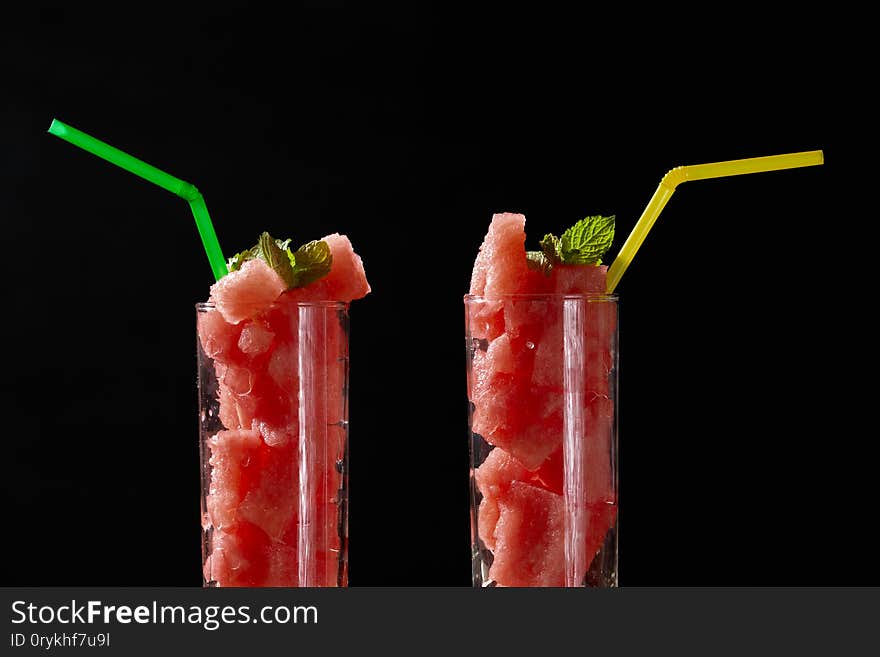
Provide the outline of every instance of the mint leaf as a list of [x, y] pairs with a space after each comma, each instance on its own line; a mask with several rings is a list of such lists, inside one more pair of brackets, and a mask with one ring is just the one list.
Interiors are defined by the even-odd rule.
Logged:
[[295, 279], [295, 287], [302, 287], [320, 279], [329, 273], [332, 263], [332, 254], [328, 244], [324, 241], [315, 240], [302, 245], [295, 253], [287, 251]]
[[259, 251], [258, 255], [278, 274], [287, 285], [288, 289], [296, 286], [296, 277], [288, 256], [285, 250], [281, 249], [277, 241], [270, 236], [268, 232], [263, 232], [259, 239], [258, 245]]
[[586, 217], [564, 232], [559, 239], [558, 247], [559, 259], [564, 264], [596, 265], [601, 264], [601, 259], [611, 246], [614, 236], [614, 229], [615, 215], [607, 217], [599, 215]]

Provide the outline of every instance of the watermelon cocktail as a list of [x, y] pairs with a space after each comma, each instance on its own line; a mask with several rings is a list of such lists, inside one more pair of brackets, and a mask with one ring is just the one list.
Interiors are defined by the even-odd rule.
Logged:
[[[674, 190], [683, 182], [824, 164], [822, 150], [677, 167], [667, 172], [609, 270], [599, 264], [613, 237], [613, 217], [588, 217], [559, 236], [545, 235], [538, 251], [526, 251], [523, 215], [496, 214], [475, 262], [469, 295], [465, 296], [472, 469], [473, 584], [489, 586], [612, 586], [617, 584], [617, 444], [616, 427], [617, 301], [612, 292]], [[370, 292], [361, 262], [345, 236], [332, 235], [295, 250], [264, 233], [257, 246], [232, 258], [227, 267], [201, 193], [194, 186], [62, 122], [53, 119], [49, 132], [188, 201], [216, 280], [209, 303], [198, 305], [199, 366], [204, 582], [213, 586], [330, 586], [347, 584], [347, 303]]]
[[370, 292], [361, 260], [345, 236], [333, 234], [295, 250], [263, 233], [257, 246], [230, 259], [230, 272], [212, 286], [209, 302], [197, 305], [203, 534], [203, 581], [206, 586], [347, 586], [347, 453], [348, 303]]
[[473, 582], [479, 586], [617, 586], [617, 299], [612, 293], [663, 209], [679, 185], [691, 181], [820, 165], [824, 163], [824, 152], [817, 150], [676, 167], [665, 174], [610, 267], [601, 266], [601, 259], [613, 242], [614, 217], [588, 216], [557, 237], [549, 233], [540, 242], [540, 251], [525, 251], [525, 217], [517, 214], [495, 214], [476, 259], [469, 294], [465, 297], [470, 413]]
[[606, 267], [598, 263], [613, 239], [613, 217], [588, 217], [558, 237], [546, 235], [538, 252], [525, 251], [525, 216], [507, 213], [494, 216], [475, 262], [469, 295], [465, 296], [468, 393], [470, 408], [473, 581], [476, 586], [615, 586], [617, 582], [616, 522], [617, 518], [616, 434], [617, 304], [615, 296], [606, 294]]

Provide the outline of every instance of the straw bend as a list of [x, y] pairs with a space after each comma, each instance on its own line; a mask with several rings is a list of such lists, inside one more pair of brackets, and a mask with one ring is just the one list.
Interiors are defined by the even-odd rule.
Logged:
[[173, 192], [178, 196], [190, 202], [191, 202], [202, 196], [198, 189], [190, 183], [182, 182], [181, 186], [177, 191]]
[[688, 180], [687, 166], [680, 166], [672, 169], [665, 174], [660, 183], [663, 186], [667, 188], [672, 192], [676, 189], [678, 185]]
[[824, 164], [824, 154], [822, 150], [810, 151], [686, 166], [676, 167], [667, 172], [617, 256], [608, 269], [606, 285], [607, 294], [613, 293], [622, 276], [662, 210], [676, 189], [678, 185], [689, 180], [697, 180], [804, 167]]

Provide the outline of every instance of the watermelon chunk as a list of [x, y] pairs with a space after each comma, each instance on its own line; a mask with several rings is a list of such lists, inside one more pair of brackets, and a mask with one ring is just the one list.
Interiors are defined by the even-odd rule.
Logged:
[[[243, 522], [230, 531], [214, 531], [212, 538], [212, 551], [205, 561], [204, 574], [206, 581], [213, 581], [217, 586], [230, 587], [299, 587], [298, 549], [295, 543], [278, 543], [268, 540], [263, 532], [249, 523]], [[316, 575], [311, 580], [313, 586], [333, 587], [338, 585], [339, 554], [338, 550], [318, 550], [311, 553]], [[348, 581], [343, 570], [342, 586]]]
[[256, 400], [247, 396], [238, 396], [228, 387], [220, 385], [218, 390], [219, 404], [219, 416], [222, 424], [229, 429], [248, 429], [252, 427], [256, 410]]
[[237, 271], [231, 272], [212, 285], [210, 299], [227, 322], [231, 324], [237, 324], [242, 320], [250, 318], [267, 309], [287, 287], [278, 274], [270, 268], [266, 262], [260, 259], [253, 259], [245, 262]]
[[253, 455], [252, 467], [253, 475], [237, 509], [238, 516], [258, 527], [275, 543], [284, 542], [286, 538], [295, 545], [295, 523], [298, 507], [298, 477], [296, 451], [296, 444], [289, 442], [273, 446], [263, 443], [257, 453]]
[[555, 391], [524, 385], [515, 375], [491, 372], [473, 386], [471, 401], [475, 404], [472, 419], [472, 431], [482, 436], [486, 441], [511, 453], [528, 468], [535, 469], [558, 447], [562, 439], [562, 398]]
[[475, 469], [474, 475], [477, 486], [483, 498], [480, 504], [478, 518], [478, 534], [488, 548], [495, 550], [494, 532], [498, 517], [498, 499], [506, 493], [513, 481], [528, 483], [559, 495], [563, 495], [563, 452], [561, 446], [534, 471], [528, 469], [509, 453], [500, 448], [494, 448], [479, 467]]
[[506, 332], [491, 342], [486, 352], [476, 351], [472, 361], [471, 400], [474, 404], [471, 429], [491, 444], [509, 451], [529, 469], [537, 468], [561, 442], [561, 399], [557, 391], [531, 384], [531, 376], [535, 355], [535, 345], [529, 340], [510, 337]]
[[222, 530], [235, 524], [238, 518], [238, 507], [244, 495], [243, 481], [246, 477], [245, 472], [260, 448], [261, 440], [258, 432], [247, 430], [223, 430], [209, 439], [211, 474], [210, 491], [206, 498], [206, 504], [210, 520], [214, 527]]
[[273, 351], [267, 365], [267, 374], [278, 388], [288, 394], [295, 392], [298, 384], [298, 352], [295, 345], [289, 342], [277, 346]]
[[[478, 536], [495, 557], [488, 576], [500, 586], [561, 586], [565, 565], [564, 556], [564, 517], [560, 518], [564, 505], [563, 453], [561, 447], [536, 471], [530, 471], [504, 450], [495, 447], [473, 474], [482, 497], [478, 508], [477, 525]], [[576, 581], [583, 581], [587, 569], [604, 542], [616, 519], [616, 506], [612, 499], [589, 503], [585, 498], [577, 505], [583, 509], [583, 523], [578, 540], [582, 543], [582, 562], [577, 564]]]
[[564, 352], [563, 331], [563, 316], [562, 307], [557, 303], [548, 303], [546, 310], [542, 335], [534, 341], [535, 347], [535, 359], [532, 374], [532, 384], [541, 387], [561, 393], [563, 389], [563, 369], [562, 365]]
[[[206, 579], [214, 581], [220, 587], [245, 587], [266, 586], [271, 548], [271, 544], [263, 531], [248, 522], [240, 522], [223, 530], [214, 530], [211, 539], [211, 553], [206, 561], [205, 568]], [[295, 585], [295, 580], [286, 585]]]
[[585, 294], [590, 293], [603, 295], [606, 291], [607, 265], [562, 265], [558, 264], [553, 267], [551, 274], [553, 281], [553, 291], [557, 294]]
[[478, 340], [484, 339], [493, 340], [504, 332], [504, 301], [500, 299], [479, 299], [471, 302], [466, 320], [468, 324], [468, 331], [470, 336]]
[[285, 294], [295, 301], [335, 301], [348, 302], [365, 297], [371, 290], [366, 277], [361, 257], [355, 253], [348, 236], [333, 233], [322, 238], [329, 246], [332, 258], [331, 270], [326, 276], [304, 287], [290, 290]]
[[271, 345], [275, 335], [272, 331], [258, 324], [252, 323], [243, 328], [238, 341], [237, 345], [240, 351], [250, 356], [257, 356], [266, 352]]
[[228, 364], [236, 358], [237, 346], [240, 337], [241, 327], [227, 322], [217, 308], [212, 308], [199, 313], [197, 320], [197, 330], [201, 346], [205, 354], [216, 361]]
[[495, 550], [495, 528], [499, 515], [498, 500], [508, 490], [511, 483], [515, 480], [527, 480], [531, 474], [526, 468], [508, 453], [500, 448], [495, 448], [489, 454], [481, 465], [473, 472], [477, 486], [483, 498], [480, 504], [478, 515], [478, 535], [490, 550]]
[[487, 233], [477, 255], [473, 270], [470, 289], [471, 295], [493, 296], [516, 293], [528, 271], [525, 256], [525, 218], [522, 214], [500, 213], [493, 216]]
[[513, 481], [506, 493], [498, 498], [499, 513], [494, 535], [496, 548], [494, 552], [494, 559], [489, 571], [489, 576], [498, 586], [513, 587], [556, 587], [564, 585], [564, 521], [562, 496], [523, 482]]
[[[524, 482], [514, 481], [497, 500], [497, 519], [494, 529], [494, 558], [488, 575], [499, 587], [559, 587], [565, 584], [565, 525], [563, 496]], [[575, 581], [582, 582], [591, 563], [602, 546], [608, 531], [613, 525], [616, 517], [616, 505], [594, 504], [585, 508], [585, 534], [578, 539], [583, 542], [584, 561], [576, 567]]]

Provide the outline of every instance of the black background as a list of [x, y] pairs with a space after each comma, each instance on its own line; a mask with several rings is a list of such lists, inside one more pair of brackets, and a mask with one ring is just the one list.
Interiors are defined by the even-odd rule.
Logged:
[[665, 17], [635, 6], [614, 17], [582, 7], [580, 13], [417, 4], [357, 10], [342, 3], [306, 3], [281, 10], [40, 7], [0, 23], [0, 184], [2, 312], [3, 523], [0, 580], [4, 585], [200, 585], [194, 303], [205, 299], [212, 279], [186, 202], [45, 133], [54, 116], [195, 184], [203, 192], [226, 254], [251, 246], [262, 229], [301, 242], [335, 231], [347, 234], [362, 257], [374, 292], [351, 308], [351, 586], [470, 585], [462, 302], [474, 256], [494, 211], [523, 211], [532, 243], [590, 213], [618, 215], [617, 252], [665, 172], [674, 166], [824, 148], [825, 166], [687, 184], [678, 189], [621, 283], [620, 568], [622, 585], [880, 585], [874, 525], [877, 517], [875, 390], [870, 313], [876, 294], [872, 267], [875, 175], [863, 91], [872, 85], [857, 17], [799, 12], [777, 16], [744, 7], [671, 8]]

